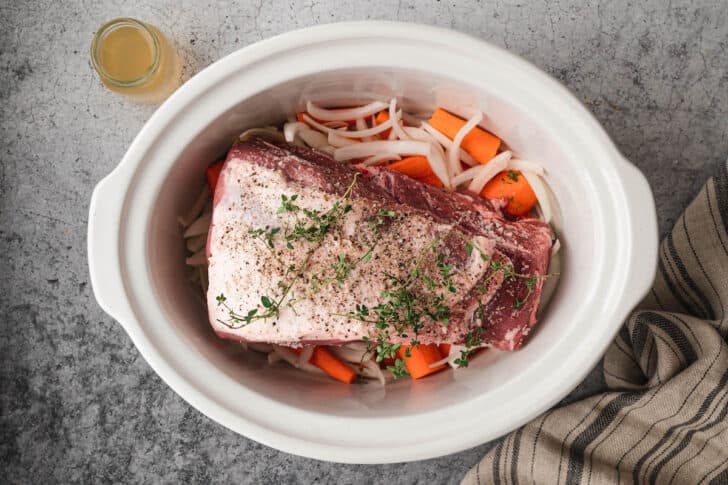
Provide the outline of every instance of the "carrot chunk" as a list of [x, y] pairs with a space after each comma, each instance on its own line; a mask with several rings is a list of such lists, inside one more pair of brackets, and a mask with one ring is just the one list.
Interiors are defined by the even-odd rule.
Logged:
[[[501, 142], [501, 140], [492, 134], [478, 127], [474, 127], [462, 140], [461, 147], [481, 164], [487, 164], [496, 154]], [[466, 121], [446, 111], [441, 108], [437, 108], [430, 119], [429, 124], [434, 128], [439, 131], [452, 140], [456, 136], [458, 131], [465, 125]]]
[[386, 166], [386, 168], [397, 171], [414, 178], [424, 178], [434, 174], [427, 158], [423, 156], [410, 156]]
[[320, 369], [333, 378], [346, 383], [352, 383], [356, 378], [356, 373], [324, 347], [318, 346], [314, 348], [314, 350], [309, 362]]
[[451, 353], [450, 352], [451, 348], [451, 344], [439, 344], [439, 349], [443, 356], [443, 358]]
[[213, 164], [208, 167], [206, 172], [210, 193], [214, 194], [217, 183], [225, 161], [220, 161]]
[[[377, 126], [382, 124], [389, 120], [389, 115], [388, 111], [380, 111], [376, 116], [374, 125]], [[379, 134], [379, 139], [388, 139], [391, 132], [391, 128]]]
[[530, 211], [535, 205], [537, 201], [536, 195], [528, 182], [519, 171], [509, 170], [500, 173], [490, 181], [486, 185], [481, 192], [482, 196], [488, 198], [503, 198], [509, 200], [505, 209], [507, 213], [518, 216], [523, 215]]
[[[398, 353], [399, 357], [403, 359], [406, 367], [412, 379], [418, 379], [439, 371], [445, 368], [447, 364], [442, 364], [430, 369], [430, 365], [438, 361], [442, 360], [443, 357], [439, 349], [437, 344], [421, 345], [415, 346], [407, 346], [403, 345], [399, 348]], [[409, 357], [406, 355], [409, 351]]]

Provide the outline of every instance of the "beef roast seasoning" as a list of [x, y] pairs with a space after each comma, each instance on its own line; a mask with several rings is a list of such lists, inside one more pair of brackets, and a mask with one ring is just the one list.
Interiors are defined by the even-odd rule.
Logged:
[[[416, 266], [417, 278], [410, 284], [411, 294], [422, 303], [440, 294], [440, 307], [445, 306], [447, 318], [424, 314], [416, 333], [390, 332], [390, 341], [408, 343], [415, 337], [420, 343], [461, 343], [476, 329], [486, 342], [505, 351], [517, 349], [536, 320], [536, 312], [551, 247], [551, 233], [548, 225], [536, 220], [507, 221], [500, 211], [501, 203], [432, 188], [396, 172], [378, 168], [356, 169], [307, 148], [267, 142], [258, 138], [234, 146], [229, 153], [215, 192], [213, 217], [208, 242], [209, 279], [208, 302], [211, 324], [219, 336], [244, 341], [290, 344], [306, 343], [329, 344], [373, 338], [379, 331], [369, 319], [351, 317], [359, 307], [375, 308], [399, 281], [407, 281]], [[337, 204], [348, 208], [314, 240], [290, 237], [305, 213], [324, 214]], [[245, 322], [229, 317], [254, 311], [261, 316], [272, 303], [280, 303], [274, 315]], [[296, 211], [285, 210], [284, 202], [294, 196]], [[449, 289], [432, 288], [442, 283], [445, 274]], [[275, 300], [285, 293], [284, 301]]]

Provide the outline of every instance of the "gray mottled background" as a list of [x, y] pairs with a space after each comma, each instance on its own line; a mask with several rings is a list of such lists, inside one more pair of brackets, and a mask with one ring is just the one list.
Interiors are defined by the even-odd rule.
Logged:
[[728, 72], [728, 4], [720, 0], [694, 1], [494, 1], [434, 2], [370, 0], [192, 3], [108, 0], [99, 2], [0, 2], [0, 272], [0, 412], [0, 482], [242, 482], [273, 483], [306, 482], [377, 483], [457, 482], [490, 446], [486, 445], [454, 455], [418, 463], [380, 466], [354, 466], [323, 463], [281, 453], [241, 437], [212, 422], [187, 405], [153, 373], [118, 325], [97, 308], [88, 284], [85, 241], [88, 204], [93, 185], [114, 167], [153, 108], [132, 105], [101, 88], [89, 63], [88, 48], [95, 29], [111, 17], [132, 16], [156, 24], [173, 38], [185, 59], [187, 77], [227, 53], [268, 36], [312, 24], [355, 19], [394, 19], [441, 25], [472, 34], [521, 55], [562, 81], [596, 114], [626, 156], [646, 172], [656, 196], [661, 230], [664, 234], [719, 161], [727, 156]]

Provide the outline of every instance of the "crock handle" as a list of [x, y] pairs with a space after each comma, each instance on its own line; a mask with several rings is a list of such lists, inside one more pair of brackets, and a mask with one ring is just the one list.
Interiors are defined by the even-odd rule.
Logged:
[[628, 207], [633, 219], [632, 232], [632, 238], [634, 242], [630, 263], [635, 276], [627, 284], [625, 297], [631, 308], [637, 305], [648, 293], [654, 281], [657, 267], [658, 249], [658, 230], [655, 204], [652, 192], [647, 180], [641, 171], [633, 164], [624, 159], [618, 165], [626, 191]]
[[124, 286], [120, 253], [120, 228], [124, 205], [124, 184], [119, 183], [122, 178], [118, 168], [97, 184], [91, 197], [88, 226], [88, 259], [91, 283], [95, 298], [102, 309], [126, 328], [126, 322], [133, 322], [133, 313], [128, 303], [127, 293]]

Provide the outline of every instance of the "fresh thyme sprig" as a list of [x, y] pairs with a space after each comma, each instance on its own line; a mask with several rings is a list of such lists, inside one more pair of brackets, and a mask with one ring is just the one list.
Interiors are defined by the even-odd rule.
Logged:
[[[452, 279], [454, 266], [446, 264], [444, 253], [438, 253], [438, 247], [447, 236], [443, 236], [432, 239], [415, 260], [412, 269], [403, 277], [385, 273], [390, 288], [380, 293], [384, 301], [371, 308], [361, 304], [357, 304], [354, 311], [344, 316], [370, 324], [376, 329], [375, 338], [365, 338], [368, 353], [376, 353], [376, 361], [380, 362], [385, 359], [395, 359], [394, 366], [388, 366], [388, 370], [397, 378], [407, 375], [403, 359], [399, 358], [398, 352], [402, 343], [390, 343], [393, 338], [410, 339], [409, 346], [419, 346], [418, 334], [424, 328], [426, 317], [439, 322], [444, 326], [449, 325], [450, 309], [444, 304], [446, 292], [456, 292]], [[430, 276], [423, 273], [422, 266], [427, 256], [437, 252], [436, 258], [437, 276]], [[405, 351], [405, 358], [409, 353], [409, 347]]]
[[[470, 256], [476, 249], [482, 260], [487, 261], [490, 269], [503, 275], [504, 280], [515, 279], [523, 279], [528, 292], [523, 298], [515, 301], [515, 309], [521, 308], [533, 292], [539, 279], [551, 275], [537, 275], [523, 274], [516, 271], [514, 265], [491, 260], [490, 256], [464, 235], [457, 232], [451, 232], [444, 236], [433, 239], [416, 259], [413, 267], [405, 278], [398, 278], [392, 275], [386, 275], [392, 289], [382, 292], [383, 302], [371, 308], [364, 305], [356, 305], [355, 310], [346, 316], [373, 325], [377, 331], [375, 339], [366, 339], [368, 352], [376, 352], [378, 363], [387, 358], [393, 358], [396, 353], [393, 348], [400, 349], [399, 344], [388, 343], [394, 337], [411, 339], [411, 346], [418, 345], [417, 335], [424, 326], [423, 319], [427, 317], [445, 326], [449, 325], [450, 309], [445, 303], [445, 294], [457, 292], [453, 281], [454, 267], [446, 262], [444, 254], [436, 249], [447, 236], [461, 237], [465, 242], [465, 251]], [[469, 356], [482, 344], [483, 338], [482, 331], [478, 328], [466, 336], [466, 349], [455, 362], [465, 368]], [[431, 253], [436, 253], [435, 264], [439, 274], [435, 277], [423, 273], [421, 267], [426, 257]], [[420, 281], [427, 290], [424, 295], [412, 288]], [[485, 282], [481, 282], [481, 294], [487, 292], [487, 281], [495, 275], [490, 274]], [[483, 312], [485, 307], [479, 300], [478, 311]]]
[[394, 361], [394, 365], [388, 366], [385, 369], [391, 372], [394, 379], [398, 379], [406, 377], [410, 375], [406, 368], [405, 360], [399, 358]]
[[479, 347], [483, 344], [483, 335], [484, 331], [479, 326], [474, 329], [465, 336], [465, 349], [461, 350], [461, 355], [452, 362], [459, 367], [467, 367], [469, 363], [469, 358], [475, 351]]

